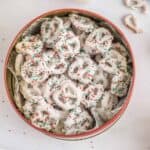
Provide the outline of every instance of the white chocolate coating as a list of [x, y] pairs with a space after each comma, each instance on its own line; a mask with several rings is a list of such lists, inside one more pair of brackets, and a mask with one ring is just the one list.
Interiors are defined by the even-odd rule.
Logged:
[[23, 64], [21, 68], [21, 75], [24, 80], [28, 83], [34, 84], [36, 82], [42, 82], [47, 78], [49, 74], [48, 73], [48, 69], [47, 71], [46, 65], [43, 59], [41, 58], [36, 57], [32, 59], [30, 59]]
[[64, 58], [73, 57], [80, 52], [80, 42], [78, 37], [76, 36], [75, 35], [72, 31], [62, 30], [62, 31], [58, 33], [55, 39], [55, 42], [54, 49], [64, 57]]
[[76, 14], [71, 14], [69, 17], [71, 21], [71, 22], [74, 27], [76, 31], [77, 32], [82, 31], [83, 32], [87, 32], [88, 33], [93, 31], [96, 25], [95, 22], [90, 19], [86, 17], [81, 16]]
[[85, 51], [91, 55], [92, 55], [99, 54], [97, 53], [103, 54], [108, 51], [111, 46], [113, 38], [113, 37], [109, 30], [105, 28], [101, 27], [99, 28], [94, 30], [87, 38], [85, 42], [85, 46], [84, 47]]
[[15, 64], [15, 69], [16, 75], [20, 75], [21, 73], [21, 67], [24, 61], [24, 58], [22, 54], [18, 54], [16, 57]]
[[101, 60], [100, 59], [99, 65], [104, 71], [110, 74], [115, 74], [120, 71], [122, 71], [126, 72], [127, 68], [127, 61], [125, 57], [120, 54], [120, 53], [115, 50], [111, 49], [111, 50], [107, 52], [105, 57]]
[[95, 84], [93, 85], [89, 85], [85, 90], [83, 93], [83, 98], [82, 102], [85, 106], [85, 107], [89, 108], [90, 107], [96, 106], [98, 102], [99, 103], [100, 102], [104, 91], [104, 88], [102, 84]]
[[109, 82], [108, 73], [107, 73], [104, 71], [98, 66], [93, 79], [93, 82], [97, 84], [99, 83], [103, 85], [105, 89], [109, 86]]
[[72, 79], [80, 81], [82, 83], [86, 84], [91, 83], [96, 70], [96, 64], [87, 56], [89, 55], [80, 55], [75, 58], [76, 59], [70, 66], [68, 72], [69, 77]]
[[127, 15], [123, 18], [123, 19], [125, 26], [131, 30], [135, 33], [142, 33], [143, 31], [137, 24], [137, 19], [133, 14], [129, 14]]
[[118, 74], [113, 77], [111, 85], [111, 93], [119, 97], [125, 96], [127, 93], [128, 88], [131, 78], [130, 80], [130, 75], [126, 73], [120, 72]]
[[62, 19], [58, 17], [55, 17], [49, 20], [46, 20], [46, 21], [42, 23], [41, 28], [41, 35], [42, 39], [46, 46], [46, 47], [51, 48], [53, 47], [54, 43], [55, 36], [57, 33], [58, 32], [62, 29], [63, 29], [63, 21]]
[[124, 0], [125, 5], [130, 8], [133, 9], [138, 9], [142, 11], [140, 12], [147, 13], [148, 9], [148, 4], [146, 0]]
[[60, 56], [57, 52], [53, 51], [49, 51], [44, 53], [43, 54], [43, 58], [46, 63], [46, 65], [48, 69], [49, 74], [57, 74], [55, 75], [59, 74], [63, 74], [67, 69], [68, 65], [64, 58]]
[[67, 81], [67, 80], [63, 82], [62, 81], [60, 88], [56, 89], [53, 93], [52, 96], [55, 103], [64, 110], [68, 110], [73, 109], [80, 105], [80, 103], [82, 96], [82, 92], [74, 85], [76, 84], [70, 81], [71, 80]]
[[77, 108], [71, 111], [66, 119], [65, 118], [63, 132], [66, 134], [75, 134], [79, 133], [84, 132], [89, 129], [91, 128], [93, 120], [91, 116], [89, 115], [87, 111], [80, 107], [77, 107]]
[[40, 35], [35, 35], [37, 36], [26, 36], [22, 41], [17, 43], [16, 46], [16, 50], [19, 54], [20, 53], [27, 55], [31, 55], [32, 56], [37, 54], [41, 52], [43, 48], [43, 42], [41, 40]]

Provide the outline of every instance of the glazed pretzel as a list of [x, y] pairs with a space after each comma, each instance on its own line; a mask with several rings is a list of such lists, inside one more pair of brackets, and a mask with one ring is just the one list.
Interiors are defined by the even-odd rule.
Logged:
[[130, 82], [131, 79], [129, 74], [127, 73], [120, 72], [114, 76], [112, 80], [111, 87], [111, 93], [119, 97], [122, 97], [126, 95], [127, 94], [128, 86]]
[[38, 104], [34, 113], [31, 117], [31, 120], [32, 124], [39, 128], [43, 128], [47, 130], [48, 131], [52, 130], [56, 130], [57, 127], [59, 123], [60, 119], [64, 117], [64, 113], [60, 111], [55, 109], [51, 106], [47, 104], [41, 105], [43, 104], [39, 104], [39, 106]]
[[103, 85], [99, 84], [95, 84], [93, 85], [89, 85], [85, 90], [83, 94], [83, 96], [82, 103], [86, 106], [84, 107], [90, 108], [88, 107], [93, 107], [93, 106], [95, 107], [100, 101], [103, 95], [104, 89]]
[[108, 73], [105, 72], [98, 66], [93, 79], [93, 82], [97, 84], [99, 83], [103, 85], [105, 89], [106, 88], [109, 86], [109, 82]]
[[91, 112], [94, 118], [96, 123], [95, 127], [99, 127], [101, 125], [106, 121], [110, 120], [120, 109], [121, 108], [117, 106], [118, 102], [118, 97], [110, 93], [112, 92], [109, 91], [105, 91], [102, 98], [101, 97], [100, 105], [97, 107], [95, 107], [91, 108]]
[[68, 72], [69, 77], [72, 79], [80, 81], [82, 83], [87, 84], [91, 82], [92, 82], [92, 80], [96, 70], [96, 65], [88, 56], [84, 56], [80, 55], [78, 56], [77, 56], [75, 61], [70, 65]]
[[82, 95], [82, 92], [77, 88], [73, 82], [69, 80], [70, 81], [66, 81], [62, 82], [61, 86], [53, 92], [52, 97], [55, 103], [64, 110], [69, 110], [74, 108], [78, 106], [80, 103]]
[[127, 50], [121, 43], [117, 42], [118, 43], [113, 43], [112, 45], [112, 49], [114, 49], [119, 52], [122, 56], [127, 57], [129, 56], [129, 54]]
[[127, 62], [130, 63], [132, 62], [131, 57], [129, 53], [128, 49], [125, 49], [127, 48], [120, 43], [118, 42], [112, 44], [112, 49], [113, 49], [117, 51], [123, 56], [126, 58], [127, 58]]
[[53, 129], [54, 128], [56, 128], [59, 122], [60, 118], [64, 116], [64, 113], [60, 111], [55, 109], [46, 102], [43, 98], [39, 96], [40, 97], [34, 97], [34, 98], [27, 101], [26, 102], [24, 106], [23, 107], [25, 116], [31, 120], [32, 124], [39, 128], [43, 128], [49, 131]]
[[142, 29], [138, 27], [137, 23], [137, 19], [134, 15], [130, 14], [129, 14], [127, 15], [123, 18], [123, 19], [125, 26], [126, 26], [131, 30], [136, 33], [141, 33], [144, 31]]
[[75, 134], [87, 131], [88, 129], [92, 128], [93, 120], [93, 119], [86, 110], [80, 107], [78, 107], [76, 108], [70, 112], [64, 122], [63, 132], [66, 134]]
[[99, 115], [100, 118], [105, 122], [106, 122], [111, 119], [114, 117], [112, 116], [115, 116], [121, 108], [122, 107], [118, 107], [110, 111], [108, 110], [106, 110], [102, 108], [96, 109], [96, 111]]
[[38, 97], [36, 96], [41, 96], [42, 93], [41, 92], [40, 87], [39, 89], [38, 85], [34, 85], [34, 86], [30, 84], [29, 84], [26, 82], [22, 80], [23, 81], [20, 81], [19, 85], [20, 83], [20, 91], [23, 96], [26, 100], [34, 98], [35, 96]]
[[39, 96], [35, 96], [25, 101], [25, 103], [23, 107], [25, 117], [29, 119], [30, 119], [33, 114], [34, 114], [38, 105], [41, 105], [41, 107], [44, 106], [46, 107], [47, 105], [44, 99], [42, 98], [44, 97]]
[[43, 50], [43, 44], [41, 40], [40, 35], [34, 35], [30, 36], [27, 36], [15, 45], [17, 46], [15, 47], [17, 52], [20, 53], [27, 55], [29, 55], [33, 56], [39, 53]]
[[14, 90], [14, 100], [18, 108], [21, 112], [23, 111], [22, 107], [23, 105], [23, 101], [21, 93], [19, 91], [20, 88], [19, 81], [15, 72], [13, 69], [13, 68], [9, 63], [9, 66], [7, 67], [9, 71], [10, 71], [12, 75], [14, 80], [12, 80], [14, 84], [13, 86]]
[[92, 55], [98, 54], [99, 53], [103, 54], [108, 51], [111, 46], [113, 38], [113, 37], [109, 30], [105, 28], [101, 27], [102, 28], [95, 29], [87, 38], [85, 42], [84, 50], [88, 53]]
[[41, 35], [42, 39], [46, 46], [46, 47], [51, 48], [53, 47], [54, 43], [55, 36], [57, 33], [58, 32], [62, 29], [63, 29], [63, 21], [62, 19], [58, 17], [54, 17], [54, 18], [47, 20], [46, 21], [42, 23], [41, 28]]
[[106, 52], [106, 56], [101, 60], [100, 59], [99, 65], [104, 71], [110, 74], [115, 74], [119, 71], [121, 70], [122, 71], [126, 72], [127, 68], [127, 61], [125, 57], [120, 54], [120, 53], [115, 50], [111, 49], [110, 52], [109, 50], [107, 54]]
[[90, 110], [91, 113], [93, 118], [94, 118], [95, 124], [94, 128], [97, 128], [104, 124], [104, 121], [100, 116], [97, 110], [97, 108], [93, 107], [91, 107]]
[[44, 83], [43, 84], [43, 90], [42, 88], [43, 92], [43, 96], [49, 103], [53, 103], [52, 99], [51, 98], [53, 91], [54, 91], [58, 88], [59, 88], [62, 82], [68, 79], [63, 75], [54, 75], [56, 76], [52, 76]]
[[73, 57], [80, 52], [80, 42], [78, 37], [76, 36], [75, 35], [72, 31], [63, 30], [61, 31], [57, 34], [57, 35], [55, 39], [55, 43], [54, 48], [59, 53], [61, 53], [59, 54], [66, 58]]
[[59, 56], [61, 55], [59, 54], [55, 51], [51, 50], [52, 51], [48, 51], [44, 53], [43, 54], [43, 58], [46, 63], [49, 73], [50, 74], [61, 74], [65, 72], [67, 70], [68, 64], [63, 57]]
[[38, 57], [34, 57], [33, 59], [29, 59], [28, 61], [24, 62], [24, 63], [21, 68], [21, 75], [24, 80], [28, 83], [32, 84], [42, 82], [46, 79], [48, 78], [49, 74], [47, 70], [46, 64], [45, 63], [42, 58]]
[[118, 103], [118, 97], [110, 93], [112, 92], [109, 91], [105, 91], [101, 100], [101, 106], [100, 104], [101, 108], [102, 108], [106, 110], [107, 110], [111, 111]]
[[18, 54], [16, 57], [15, 62], [15, 72], [17, 76], [21, 75], [21, 66], [23, 65], [24, 59], [23, 55], [22, 54]]
[[124, 0], [125, 5], [130, 8], [133, 9], [142, 9], [140, 10], [144, 13], [146, 13], [148, 9], [146, 0]]
[[74, 28], [75, 28], [76, 32], [84, 32], [89, 33], [93, 31], [96, 26], [95, 22], [94, 22], [90, 19], [86, 17], [77, 15], [78, 14], [73, 14], [69, 15], [69, 17]]

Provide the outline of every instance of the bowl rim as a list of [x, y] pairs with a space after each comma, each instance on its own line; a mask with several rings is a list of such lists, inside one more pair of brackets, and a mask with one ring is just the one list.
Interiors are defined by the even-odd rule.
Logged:
[[[16, 112], [27, 124], [39, 131], [47, 135], [58, 139], [69, 140], [79, 140], [84, 139], [95, 136], [103, 132], [114, 124], [121, 116], [125, 111], [131, 99], [131, 95], [132, 96], [135, 79], [135, 62], [133, 54], [133, 51], [130, 44], [129, 43], [126, 36], [124, 34], [117, 26], [108, 19], [104, 17], [100, 14], [98, 12], [94, 12], [89, 10], [74, 8], [65, 8], [61, 9], [51, 10], [44, 13], [43, 14], [36, 17], [30, 21], [22, 28], [20, 30], [15, 37], [9, 47], [5, 58], [4, 68], [3, 73], [4, 71], [4, 82], [6, 93], [7, 96], [9, 101]], [[43, 129], [38, 128], [31, 124], [30, 120], [27, 120], [24, 116], [19, 110], [16, 105], [13, 99], [15, 99], [11, 96], [7, 83], [7, 67], [10, 54], [12, 50], [18, 39], [27, 28], [33, 23], [37, 20], [44, 17], [51, 15], [54, 15], [64, 13], [69, 13], [74, 12], [89, 16], [89, 17], [93, 18], [95, 17], [103, 20], [109, 24], [120, 34], [122, 38], [125, 42], [130, 52], [131, 58], [132, 58], [133, 70], [132, 81], [130, 87], [128, 91], [128, 94], [124, 103], [118, 113], [111, 119], [105, 123], [101, 126], [100, 127], [89, 130], [83, 133], [78, 134], [74, 135], [67, 135], [49, 132]]]

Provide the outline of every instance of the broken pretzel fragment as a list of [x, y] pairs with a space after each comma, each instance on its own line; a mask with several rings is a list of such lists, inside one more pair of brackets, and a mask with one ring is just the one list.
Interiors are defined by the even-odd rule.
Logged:
[[128, 7], [132, 9], [140, 9], [143, 13], [147, 13], [148, 9], [148, 6], [146, 0], [124, 0], [124, 4]]
[[127, 14], [129, 15], [126, 15], [123, 19], [125, 26], [126, 26], [131, 30], [136, 33], [142, 33], [143, 31], [143, 30], [139, 28], [137, 24], [137, 20], [135, 16], [131, 14]]

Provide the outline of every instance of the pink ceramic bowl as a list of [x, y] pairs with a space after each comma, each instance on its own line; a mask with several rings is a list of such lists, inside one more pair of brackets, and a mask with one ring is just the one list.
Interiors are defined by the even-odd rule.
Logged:
[[[69, 140], [78, 140], [88, 138], [99, 134], [103, 132], [110, 127], [119, 119], [126, 109], [130, 100], [131, 100], [131, 96], [132, 94], [135, 77], [135, 65], [131, 47], [127, 39], [121, 30], [115, 25], [110, 21], [104, 17], [100, 15], [90, 11], [79, 9], [74, 9], [70, 8], [72, 9], [62, 9], [50, 11], [45, 13], [40, 16], [37, 17], [31, 21], [26, 25], [20, 31], [14, 39], [9, 48], [5, 61], [4, 71], [4, 75], [5, 85], [8, 97], [8, 98], [14, 109], [21, 118], [27, 123], [34, 128], [43, 133], [48, 135], [48, 136], [60, 139]], [[26, 119], [23, 115], [17, 108], [14, 101], [12, 94], [12, 88], [10, 78], [11, 78], [9, 73], [7, 69], [8, 62], [10, 55], [10, 54], [19, 38], [24, 31], [34, 22], [38, 19], [44, 17], [48, 16], [61, 15], [69, 13], [72, 13], [70, 12], [74, 12], [99, 20], [103, 20], [116, 30], [128, 48], [130, 52], [133, 64], [133, 74], [132, 79], [128, 93], [128, 94], [124, 103], [120, 111], [110, 120], [101, 126], [95, 129], [92, 129], [84, 133], [79, 134], [75, 135], [67, 135], [52, 133], [42, 129], [40, 129], [32, 125], [30, 121]]]

